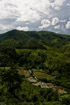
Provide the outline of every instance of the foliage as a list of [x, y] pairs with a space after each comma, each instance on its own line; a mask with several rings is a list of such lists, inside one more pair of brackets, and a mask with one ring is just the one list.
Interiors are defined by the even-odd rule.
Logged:
[[17, 70], [15, 66], [11, 65], [13, 66], [8, 70], [4, 70], [6, 69], [0, 71], [1, 73], [1, 83], [7, 87], [7, 92], [8, 92], [14, 96], [15, 98], [16, 96], [16, 90], [17, 92], [20, 88], [21, 90], [22, 77], [19, 75]]
[[[35, 31], [28, 32], [13, 30], [11, 31], [10, 31], [1, 35], [0, 36], [0, 67], [8, 67], [7, 69], [4, 69], [4, 70], [0, 68], [0, 84], [1, 82], [0, 89], [0, 97], [2, 97], [2, 99], [0, 99], [1, 102], [7, 102], [7, 105], [11, 105], [11, 101], [13, 102], [12, 105], [16, 105], [14, 103], [21, 103], [24, 105], [26, 104], [39, 105], [42, 103], [44, 105], [49, 105], [51, 104], [46, 102], [48, 101], [52, 101], [52, 105], [60, 105], [59, 99], [57, 93], [51, 90], [40, 89], [38, 86], [38, 88], [33, 86], [24, 79], [24, 81], [22, 84], [22, 76], [19, 75], [17, 69], [12, 65], [19, 65], [17, 66], [22, 67], [26, 70], [31, 70], [33, 76], [33, 70], [35, 69], [38, 74], [36, 74], [40, 80], [47, 82], [51, 81], [52, 83], [52, 80], [54, 84], [64, 87], [69, 90], [70, 88], [70, 36], [66, 35], [57, 34], [52, 32], [43, 31], [39, 32], [33, 32]], [[39, 76], [39, 71], [41, 71], [46, 73], [49, 75], [46, 75], [46, 79], [42, 77], [41, 73]], [[67, 98], [63, 99], [62, 98], [62, 103], [69, 103], [69, 99]], [[22, 91], [17, 91], [20, 89]], [[22, 87], [22, 90], [19, 88]], [[58, 101], [59, 102], [54, 102], [54, 101]], [[10, 69], [8, 68], [10, 67], [11, 67]], [[9, 97], [13, 97], [11, 98], [9, 98]], [[48, 76], [51, 75], [50, 77]], [[51, 77], [53, 76], [54, 78]], [[50, 91], [49, 93], [47, 92]], [[18, 94], [20, 95], [15, 95]], [[28, 101], [29, 103], [27, 103]], [[16, 97], [18, 98], [15, 98]]]
[[[19, 75], [20, 77], [22, 77], [18, 74], [16, 74], [16, 69], [15, 72], [8, 70], [8, 71], [1, 70], [0, 73], [1, 71], [1, 77], [0, 75], [1, 81], [2, 84], [0, 85], [0, 89], [2, 90], [3, 89], [3, 91], [1, 91], [0, 90], [0, 95], [1, 99], [0, 97], [0, 102], [2, 102], [7, 105], [12, 105], [10, 104], [14, 105], [18, 104], [17, 105], [21, 104], [19, 105], [25, 105], [27, 104], [23, 104], [26, 103], [28, 104], [26, 105], [31, 105], [31, 103], [34, 105], [37, 103], [41, 104], [42, 102], [42, 104], [48, 102], [53, 101], [57, 102], [55, 101], [59, 101], [59, 94], [55, 91], [52, 89], [42, 89], [39, 87], [34, 86], [23, 78], [23, 82], [22, 83], [20, 82], [19, 78], [20, 80]], [[1, 89], [1, 86], [3, 86], [4, 84], [4, 88], [3, 88]], [[4, 80], [3, 77], [3, 76], [5, 76]], [[20, 85], [21, 83], [21, 88], [20, 89]], [[10, 73], [9, 75], [8, 77], [8, 73]], [[18, 89], [19, 87], [19, 91], [17, 91]], [[11, 73], [13, 72], [13, 74]], [[19, 76], [15, 76], [17, 75]]]

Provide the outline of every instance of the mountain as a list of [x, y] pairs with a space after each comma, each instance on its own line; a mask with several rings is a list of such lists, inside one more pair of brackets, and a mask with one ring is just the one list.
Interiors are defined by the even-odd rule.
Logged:
[[48, 47], [59, 48], [67, 44], [67, 42], [68, 44], [70, 40], [70, 36], [68, 35], [63, 35], [52, 32], [44, 31], [37, 32], [33, 31], [24, 32], [24, 31], [23, 31], [14, 30], [10, 31], [6, 33], [0, 35], [0, 46], [3, 47], [12, 47], [22, 49], [22, 48], [29, 49], [47, 49]]
[[49, 73], [47, 74], [53, 75], [55, 76], [55, 80], [51, 82], [53, 82], [68, 89], [70, 88], [70, 36], [68, 35], [63, 35], [52, 32], [44, 31], [37, 32], [33, 31], [24, 32], [24, 31], [13, 30], [6, 33], [0, 35], [0, 67], [9, 67], [13, 65], [19, 65], [17, 66], [22, 67], [26, 70], [30, 70], [34, 69], [38, 71], [41, 70], [44, 72]]
[[[38, 32], [32, 31], [30, 31], [26, 32], [22, 31], [13, 30], [6, 33], [0, 35], [0, 98], [0, 105], [22, 105], [20, 104], [25, 105], [70, 105], [70, 37], [69, 35], [65, 35], [57, 34], [53, 32], [43, 31]], [[29, 83], [31, 82], [29, 81], [37, 81], [35, 82]], [[36, 85], [39, 84], [38, 86], [33, 86]], [[42, 84], [42, 88], [41, 86]]]

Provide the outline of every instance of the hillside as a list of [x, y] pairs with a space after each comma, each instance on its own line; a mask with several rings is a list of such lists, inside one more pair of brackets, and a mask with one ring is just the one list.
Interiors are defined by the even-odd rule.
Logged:
[[6, 33], [0, 35], [0, 98], [1, 96], [0, 104], [12, 105], [41, 105], [69, 105], [70, 103], [70, 36], [68, 35], [64, 35], [58, 34], [51, 32], [43, 31], [39, 32], [31, 31], [26, 32], [22, 31], [13, 30]]
[[45, 31], [37, 32], [33, 31], [27, 32], [21, 31], [13, 30], [11, 31], [10, 31], [1, 35], [0, 36], [0, 46], [7, 47], [5, 46], [10, 47], [12, 47], [22, 49], [22, 48], [29, 49], [47, 49], [47, 47], [50, 47], [59, 48], [66, 44], [70, 41], [70, 36], [66, 35], [63, 35], [57, 34], [53, 32], [49, 32]]

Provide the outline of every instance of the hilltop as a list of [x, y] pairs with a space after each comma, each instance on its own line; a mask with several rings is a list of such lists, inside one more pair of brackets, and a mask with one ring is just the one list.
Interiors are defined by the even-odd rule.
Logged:
[[0, 46], [11, 47], [22, 49], [22, 48], [27, 49], [47, 49], [49, 47], [54, 48], [58, 48], [62, 47], [66, 44], [68, 44], [70, 40], [70, 36], [68, 35], [63, 35], [52, 32], [44, 31], [37, 32], [33, 31], [24, 32], [26, 31], [11, 30], [13, 31], [10, 31], [6, 33], [0, 35]]

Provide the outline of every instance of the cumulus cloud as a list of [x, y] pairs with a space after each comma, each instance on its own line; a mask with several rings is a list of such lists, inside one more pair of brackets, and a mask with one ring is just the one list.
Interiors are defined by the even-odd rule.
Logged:
[[30, 29], [27, 27], [22, 27], [20, 26], [15, 29], [22, 31], [20, 30], [24, 31], [28, 31]]
[[68, 21], [66, 25], [66, 28], [69, 29], [70, 27], [70, 21]]
[[39, 12], [44, 14], [48, 16], [52, 15], [50, 14], [51, 10], [50, 7], [58, 8], [62, 5], [65, 0], [55, 0], [55, 1], [51, 3], [50, 0], [45, 1], [47, 0], [23, 0], [25, 1], [21, 0], [1, 0], [0, 3], [1, 4], [0, 7], [0, 12], [1, 16], [0, 14], [0, 19], [6, 18], [11, 17], [9, 18], [13, 18], [17, 17], [17, 21], [35, 21], [40, 20], [41, 16], [39, 13]]
[[59, 21], [59, 18], [58, 17], [54, 17], [52, 20], [52, 25], [56, 25]]
[[[1, 6], [1, 11], [0, 11], [2, 15], [1, 16], [0, 18], [3, 19], [3, 18], [7, 18], [9, 16], [11, 18], [15, 17], [16, 16], [17, 17], [17, 21], [36, 21], [40, 19], [41, 17], [39, 13], [40, 12], [44, 14], [49, 15], [50, 10], [49, 6], [52, 4], [48, 1], [50, 0], [47, 0], [47, 3], [46, 0], [23, 0], [25, 1], [21, 0], [2, 0], [1, 2], [0, 0], [1, 5], [0, 8]], [[47, 12], [46, 10], [47, 8]]]
[[54, 5], [58, 6], [62, 6], [65, 1], [66, 0], [55, 0]]
[[51, 24], [51, 22], [47, 19], [48, 20], [45, 19], [41, 21], [41, 26], [38, 27], [41, 28], [45, 28], [50, 26]]
[[20, 22], [24, 21], [28, 21], [35, 22], [39, 20], [40, 20], [40, 18], [39, 14], [35, 11], [30, 10], [32, 11], [28, 12], [25, 16], [25, 14], [20, 16], [21, 17], [18, 17], [16, 21], [22, 21]]
[[59, 11], [62, 5], [64, 4], [65, 0], [53, 0], [55, 1], [51, 4], [54, 9]]
[[[48, 28], [49, 26], [49, 30], [51, 30], [50, 25], [52, 28], [54, 24], [56, 30], [56, 28], [59, 28], [55, 26], [60, 25], [60, 23], [63, 24], [66, 22], [68, 21], [66, 20], [70, 20], [69, 18], [70, 16], [69, 12], [66, 11], [70, 9], [70, 1], [68, 0], [0, 0], [0, 31], [3, 30], [10, 30], [15, 28], [16, 30], [17, 26], [20, 30], [31, 30], [36, 29], [38, 30], [36, 31], [41, 30], [44, 28], [46, 29], [46, 27]], [[66, 29], [68, 29], [68, 25], [67, 24], [69, 24], [70, 23], [67, 23], [66, 26]], [[29, 29], [23, 27], [27, 27], [25, 26], [29, 27]], [[65, 11], [65, 15], [64, 13]]]

